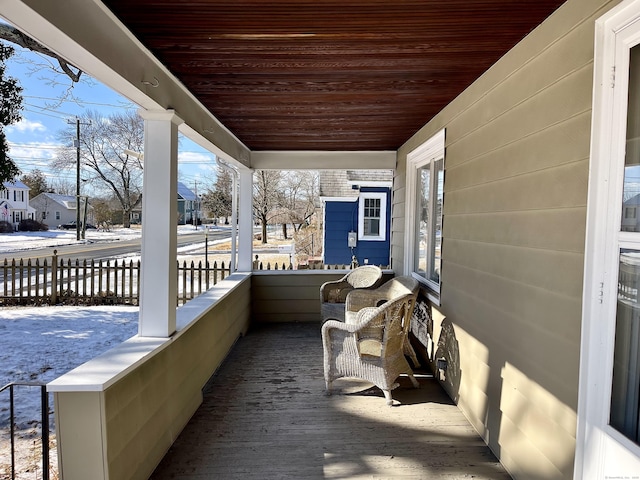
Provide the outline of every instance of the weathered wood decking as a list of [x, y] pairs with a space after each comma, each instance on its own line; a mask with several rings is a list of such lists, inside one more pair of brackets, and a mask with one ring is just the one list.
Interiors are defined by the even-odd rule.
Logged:
[[324, 391], [322, 346], [318, 324], [273, 324], [254, 328], [239, 341], [219, 371], [206, 386], [204, 402], [154, 473], [152, 480], [177, 479], [412, 479], [511, 479], [464, 417], [432, 377], [420, 376], [421, 389], [413, 389], [407, 378], [402, 378], [393, 398], [401, 404], [393, 407], [386, 406], [382, 392], [359, 381], [342, 379], [335, 382], [336, 392], [328, 397]]

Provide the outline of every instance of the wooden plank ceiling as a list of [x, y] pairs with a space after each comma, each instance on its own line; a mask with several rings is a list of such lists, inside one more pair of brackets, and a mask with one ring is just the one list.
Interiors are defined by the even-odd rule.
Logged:
[[252, 150], [395, 150], [511, 48], [562, 4], [564, 0], [263, 0], [102, 0], [105, 4], [215, 116]]

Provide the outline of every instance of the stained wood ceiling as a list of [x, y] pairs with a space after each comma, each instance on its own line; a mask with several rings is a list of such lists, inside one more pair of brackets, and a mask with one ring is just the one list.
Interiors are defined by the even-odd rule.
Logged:
[[566, 0], [279, 0], [103, 0], [105, 4], [215, 116], [252, 150], [395, 150]]

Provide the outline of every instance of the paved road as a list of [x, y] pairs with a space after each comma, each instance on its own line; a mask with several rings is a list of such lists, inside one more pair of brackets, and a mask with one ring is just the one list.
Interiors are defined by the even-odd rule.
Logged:
[[[118, 241], [107, 241], [103, 242], [97, 241], [93, 243], [58, 246], [11, 253], [0, 254], [0, 258], [5, 258], [9, 261], [29, 258], [33, 260], [38, 259], [42, 260], [46, 258], [50, 259], [56, 249], [59, 255], [57, 256], [71, 259], [90, 260], [111, 259], [123, 255], [134, 254], [139, 254], [141, 249], [141, 238]], [[204, 231], [199, 231], [192, 234], [183, 234], [178, 236], [178, 247], [184, 246], [196, 243], [203, 243], [205, 239]], [[223, 239], [230, 238], [230, 231], [227, 230], [209, 232], [209, 242]]]

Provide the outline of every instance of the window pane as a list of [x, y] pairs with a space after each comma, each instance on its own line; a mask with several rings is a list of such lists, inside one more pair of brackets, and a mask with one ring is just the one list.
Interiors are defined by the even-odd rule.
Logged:
[[440, 278], [441, 256], [441, 244], [442, 234], [441, 230], [442, 216], [443, 184], [443, 158], [419, 169], [418, 189], [420, 193], [419, 206], [419, 220], [416, 257], [418, 260], [415, 269], [416, 273], [439, 284]]
[[380, 235], [381, 200], [380, 198], [364, 198], [364, 236], [376, 236]]
[[441, 260], [442, 224], [443, 187], [444, 174], [443, 165], [445, 160], [441, 159], [434, 162], [434, 169], [435, 183], [434, 187], [435, 193], [433, 201], [432, 223], [433, 241], [430, 249], [431, 261], [429, 262], [431, 266], [430, 271], [430, 279], [439, 283], [440, 278]]
[[430, 165], [418, 169], [418, 188], [419, 196], [417, 208], [418, 208], [418, 222], [415, 257], [417, 260], [415, 267], [415, 272], [426, 278], [427, 276], [427, 267], [428, 229], [430, 216], [429, 211], [430, 185]]
[[639, 427], [640, 389], [640, 307], [638, 294], [640, 286], [640, 251], [634, 250], [620, 250], [618, 295], [615, 338], [614, 365], [611, 398], [610, 425], [635, 442], [640, 444]]
[[629, 96], [628, 101], [626, 144], [623, 203], [623, 212], [621, 226], [622, 231], [640, 232], [640, 221], [635, 214], [636, 208], [640, 203], [640, 88], [632, 88], [640, 83], [640, 47], [636, 46], [630, 50]]
[[372, 219], [364, 219], [364, 234], [367, 236], [379, 235], [380, 231], [379, 229], [380, 223], [379, 219], [370, 218]]

